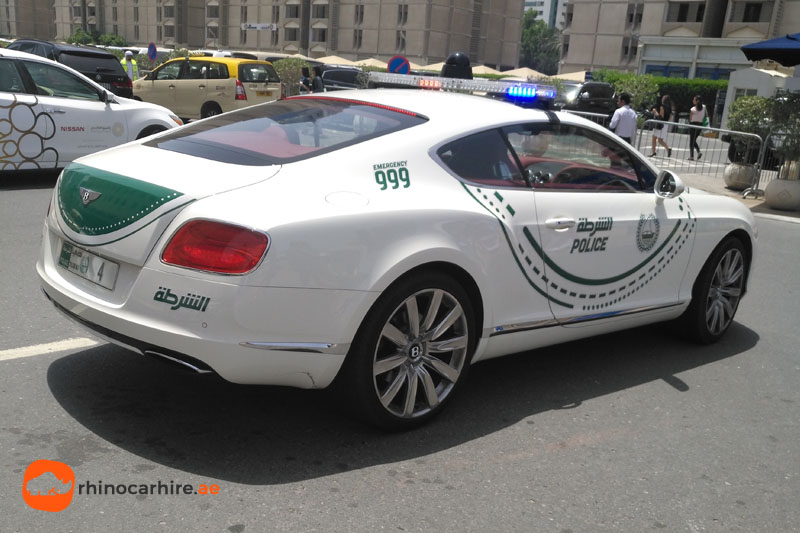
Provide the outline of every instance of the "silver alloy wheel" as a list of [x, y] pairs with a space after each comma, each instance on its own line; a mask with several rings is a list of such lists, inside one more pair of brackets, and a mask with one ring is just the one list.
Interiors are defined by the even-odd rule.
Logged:
[[744, 259], [739, 249], [733, 247], [724, 254], [717, 265], [712, 278], [707, 296], [705, 317], [708, 330], [712, 335], [720, 335], [729, 325], [733, 319], [741, 296], [744, 279]]
[[425, 289], [411, 295], [392, 312], [382, 329], [373, 358], [373, 383], [379, 400], [385, 409], [396, 416], [404, 418], [416, 418], [432, 411], [448, 396], [462, 373], [467, 356], [469, 344], [469, 328], [466, 316], [459, 301], [450, 293], [441, 289]]

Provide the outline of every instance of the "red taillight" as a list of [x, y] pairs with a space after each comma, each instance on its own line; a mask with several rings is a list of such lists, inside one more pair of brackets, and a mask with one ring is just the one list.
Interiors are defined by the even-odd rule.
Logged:
[[229, 274], [243, 274], [250, 271], [258, 265], [268, 248], [269, 240], [267, 235], [238, 226], [213, 221], [195, 220], [185, 224], [174, 234], [162, 254], [162, 261], [168, 264], [199, 270]]
[[120, 88], [132, 88], [132, 82], [129, 77], [128, 79], [127, 77], [122, 81], [115, 81], [111, 84], [115, 87]]
[[237, 79], [236, 82], [236, 90], [235, 99], [238, 100], [247, 100], [247, 96], [245, 90], [245, 89], [241, 81]]

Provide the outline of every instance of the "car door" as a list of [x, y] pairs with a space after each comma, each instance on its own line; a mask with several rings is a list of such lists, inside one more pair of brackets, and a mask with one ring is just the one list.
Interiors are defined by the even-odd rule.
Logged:
[[145, 79], [134, 81], [134, 95], [144, 101], [165, 107], [180, 115], [175, 108], [175, 94], [176, 82], [179, 76], [183, 61], [169, 61], [154, 71]]
[[15, 59], [0, 57], [0, 170], [15, 170], [33, 168], [52, 168], [56, 160], [56, 154], [50, 145], [54, 134], [54, 125], [49, 116], [45, 115], [39, 97], [28, 93], [24, 79], [24, 73], [18, 69]]
[[540, 280], [550, 296], [550, 305], [555, 317], [565, 325], [580, 325], [584, 321], [678, 304], [682, 280], [688, 263], [695, 227], [690, 207], [683, 197], [668, 199], [657, 197], [652, 190], [655, 177], [652, 171], [617, 141], [606, 134], [580, 126], [558, 123], [530, 125], [531, 149], [526, 151], [520, 142], [519, 158], [534, 180], [534, 193], [537, 217], [536, 225], [524, 228], [523, 247], [544, 262], [544, 270]]
[[205, 61], [184, 61], [178, 79], [174, 82], [175, 90], [175, 99], [174, 110], [180, 117], [196, 118], [200, 118], [201, 114], [201, 109], [207, 98], [208, 90], [208, 82], [207, 78], [209, 67], [209, 62]]
[[129, 141], [127, 122], [124, 112], [103, 99], [105, 92], [89, 83], [82, 77], [66, 70], [55, 63], [24, 60], [18, 61], [29, 75], [44, 115], [51, 119], [54, 129], [54, 136], [47, 143], [55, 152], [58, 167], [79, 157]]
[[489, 280], [492, 292], [502, 304], [497, 310], [494, 317], [495, 334], [527, 330], [554, 324], [554, 319], [548, 301], [549, 296], [546, 286], [539, 278], [544, 271], [543, 259], [529, 250], [523, 250], [527, 228], [535, 228], [537, 223], [534, 195], [510, 146], [508, 140], [500, 129], [491, 129], [464, 137], [446, 144], [436, 151], [443, 163], [461, 179], [465, 190], [499, 225], [499, 232], [492, 238], [478, 238], [484, 248], [492, 250]]

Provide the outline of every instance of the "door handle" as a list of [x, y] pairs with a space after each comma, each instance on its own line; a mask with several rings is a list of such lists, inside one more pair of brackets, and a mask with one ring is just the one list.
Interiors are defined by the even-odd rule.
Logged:
[[175, 87], [175, 85], [173, 84], [171, 84], [167, 87], [170, 89], [174, 89]]
[[566, 217], [557, 217], [545, 220], [545, 226], [549, 228], [555, 229], [557, 231], [565, 230], [574, 226], [575, 226], [576, 222], [574, 219]]
[[198, 85], [198, 88], [201, 89], [205, 89], [206, 87], [206, 85]]
[[46, 109], [46, 112], [52, 114], [66, 114], [66, 112], [64, 109], [56, 108], [49, 108], [51, 109]]

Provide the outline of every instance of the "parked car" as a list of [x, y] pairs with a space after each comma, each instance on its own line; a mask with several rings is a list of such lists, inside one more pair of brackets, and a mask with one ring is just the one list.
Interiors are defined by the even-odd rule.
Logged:
[[[669, 330], [688, 333], [704, 344], [719, 340], [730, 326], [745, 290], [756, 246], [753, 214], [736, 199], [687, 190], [675, 174], [660, 170], [608, 130], [576, 115], [523, 108], [489, 98], [439, 91], [381, 89], [305, 95], [243, 109], [88, 158], [61, 174], [46, 221], [37, 269], [45, 295], [68, 317], [125, 348], [200, 372], [215, 372], [231, 382], [322, 388], [335, 381], [361, 415], [383, 428], [408, 429], [430, 420], [470, 384], [463, 379], [473, 362], [585, 337], [680, 318]], [[514, 87], [530, 98], [544, 97], [536, 86]], [[81, 186], [97, 198], [83, 203]], [[148, 160], [148, 166], [130, 164], [131, 159]]]
[[60, 168], [79, 157], [172, 128], [182, 124], [179, 118], [163, 107], [117, 96], [73, 69], [37, 55], [0, 48], [0, 171], [45, 168]]
[[358, 81], [358, 76], [363, 72], [361, 68], [355, 66], [337, 65], [326, 64], [320, 66], [322, 70], [322, 77], [324, 85], [326, 91], [332, 91], [348, 89], [355, 89], [360, 88]]
[[555, 103], [556, 109], [611, 115], [617, 108], [614, 87], [609, 83], [593, 81], [588, 81], [581, 83], [566, 83], [564, 88], [560, 93]]
[[133, 83], [135, 98], [167, 107], [185, 120], [205, 118], [236, 109], [279, 99], [282, 95], [282, 87], [278, 75], [270, 62], [227, 57], [190, 56], [186, 58], [176, 58], [165, 62], [146, 77]]
[[30, 53], [56, 61], [72, 68], [117, 95], [128, 98], [133, 97], [132, 82], [121, 65], [119, 60], [113, 53], [95, 47], [57, 43], [34, 39], [18, 39], [9, 45], [8, 49]]

